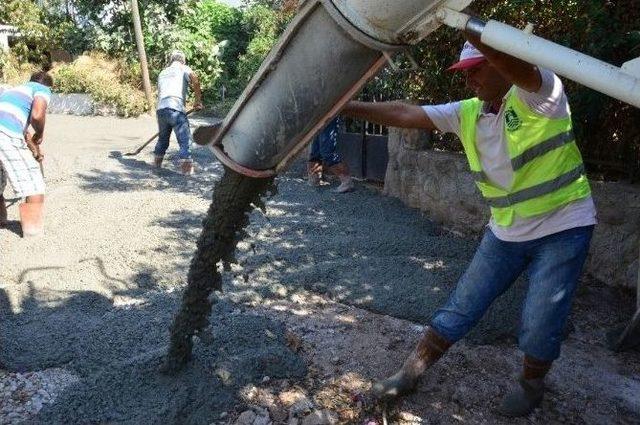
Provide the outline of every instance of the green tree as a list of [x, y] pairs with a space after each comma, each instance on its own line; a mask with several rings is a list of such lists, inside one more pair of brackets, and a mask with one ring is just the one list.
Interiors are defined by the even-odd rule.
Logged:
[[40, 64], [44, 64], [48, 62], [46, 54], [52, 35], [50, 29], [43, 21], [43, 11], [34, 1], [26, 0], [9, 0], [0, 3], [0, 23], [4, 23], [12, 25], [18, 28], [21, 35], [13, 49], [13, 53], [21, 60]]
[[177, 26], [190, 34], [198, 34], [199, 38], [213, 37], [218, 43], [219, 49], [218, 56], [223, 69], [215, 87], [223, 84], [229, 88], [232, 84], [232, 80], [236, 78], [238, 71], [239, 56], [246, 51], [253, 29], [248, 24], [242, 10], [230, 7], [215, 0], [192, 0], [185, 7], [185, 11], [177, 21]]
[[277, 13], [268, 7], [261, 5], [257, 5], [248, 9], [245, 13], [245, 18], [250, 27], [255, 28], [253, 37], [249, 43], [245, 52], [239, 59], [237, 78], [237, 82], [238, 86], [242, 87], [247, 84], [269, 52], [277, 40], [279, 35], [279, 22]]
[[202, 19], [205, 23], [207, 16], [200, 13], [193, 1], [182, 6], [184, 10], [176, 22], [172, 22], [161, 6], [149, 6], [144, 10], [143, 19], [143, 27], [144, 37], [153, 77], [156, 78], [159, 73], [167, 64], [168, 55], [172, 50], [177, 49], [184, 51], [187, 57], [189, 66], [196, 71], [200, 79], [203, 91], [208, 99], [212, 97], [217, 80], [221, 77], [223, 72], [219, 42], [213, 32], [204, 25], [196, 26], [197, 19]]
[[257, 71], [261, 64], [275, 44], [282, 33], [295, 14], [297, 1], [250, 0], [245, 3], [247, 7], [244, 13], [244, 18], [246, 22], [246, 27], [250, 28], [252, 36], [245, 53], [240, 56], [239, 60], [237, 76], [234, 87], [237, 91], [246, 85]]

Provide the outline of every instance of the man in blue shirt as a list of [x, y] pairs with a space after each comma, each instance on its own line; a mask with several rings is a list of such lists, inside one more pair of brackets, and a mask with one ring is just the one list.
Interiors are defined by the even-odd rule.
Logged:
[[46, 110], [51, 96], [52, 77], [45, 72], [35, 72], [28, 83], [3, 91], [0, 95], [0, 227], [6, 226], [7, 214], [3, 193], [8, 180], [17, 197], [25, 198], [25, 202], [19, 206], [21, 224], [24, 237], [40, 234], [43, 229], [43, 209], [45, 186], [39, 163], [42, 159], [37, 147], [42, 143], [45, 125]]

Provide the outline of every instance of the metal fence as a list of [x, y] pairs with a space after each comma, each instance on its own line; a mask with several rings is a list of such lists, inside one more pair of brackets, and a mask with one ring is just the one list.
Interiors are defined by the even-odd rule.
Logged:
[[386, 127], [371, 123], [352, 120], [347, 120], [346, 124], [341, 130], [338, 137], [338, 151], [350, 169], [351, 173], [354, 177], [376, 182], [383, 182], [385, 177], [388, 160], [388, 130]]

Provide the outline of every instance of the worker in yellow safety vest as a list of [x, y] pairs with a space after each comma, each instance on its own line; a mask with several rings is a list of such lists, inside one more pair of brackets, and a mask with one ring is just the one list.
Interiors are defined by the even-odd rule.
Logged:
[[395, 398], [414, 389], [421, 374], [443, 356], [449, 347], [468, 333], [480, 319], [495, 299], [507, 290], [524, 271], [528, 270], [529, 285], [522, 310], [519, 346], [524, 353], [523, 370], [519, 380], [501, 403], [499, 412], [512, 417], [527, 415], [540, 405], [544, 392], [544, 378], [559, 355], [565, 326], [596, 222], [596, 213], [584, 167], [573, 133], [570, 109], [562, 82], [554, 73], [487, 47], [472, 35], [468, 35], [459, 60], [450, 70], [465, 73], [467, 86], [476, 94], [474, 98], [446, 104], [421, 106], [395, 102], [369, 103], [353, 101], [347, 104], [342, 114], [390, 126], [434, 130], [455, 134], [460, 138], [477, 185], [491, 209], [491, 218], [475, 256], [445, 305], [436, 311], [417, 346], [396, 374], [374, 385], [373, 393], [380, 398]]

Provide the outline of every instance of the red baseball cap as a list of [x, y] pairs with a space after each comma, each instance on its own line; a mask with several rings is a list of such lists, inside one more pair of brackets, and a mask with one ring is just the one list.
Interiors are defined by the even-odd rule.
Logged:
[[459, 71], [468, 69], [476, 66], [486, 61], [485, 57], [477, 48], [467, 41], [465, 43], [461, 52], [459, 61], [457, 62], [447, 69], [449, 71]]

